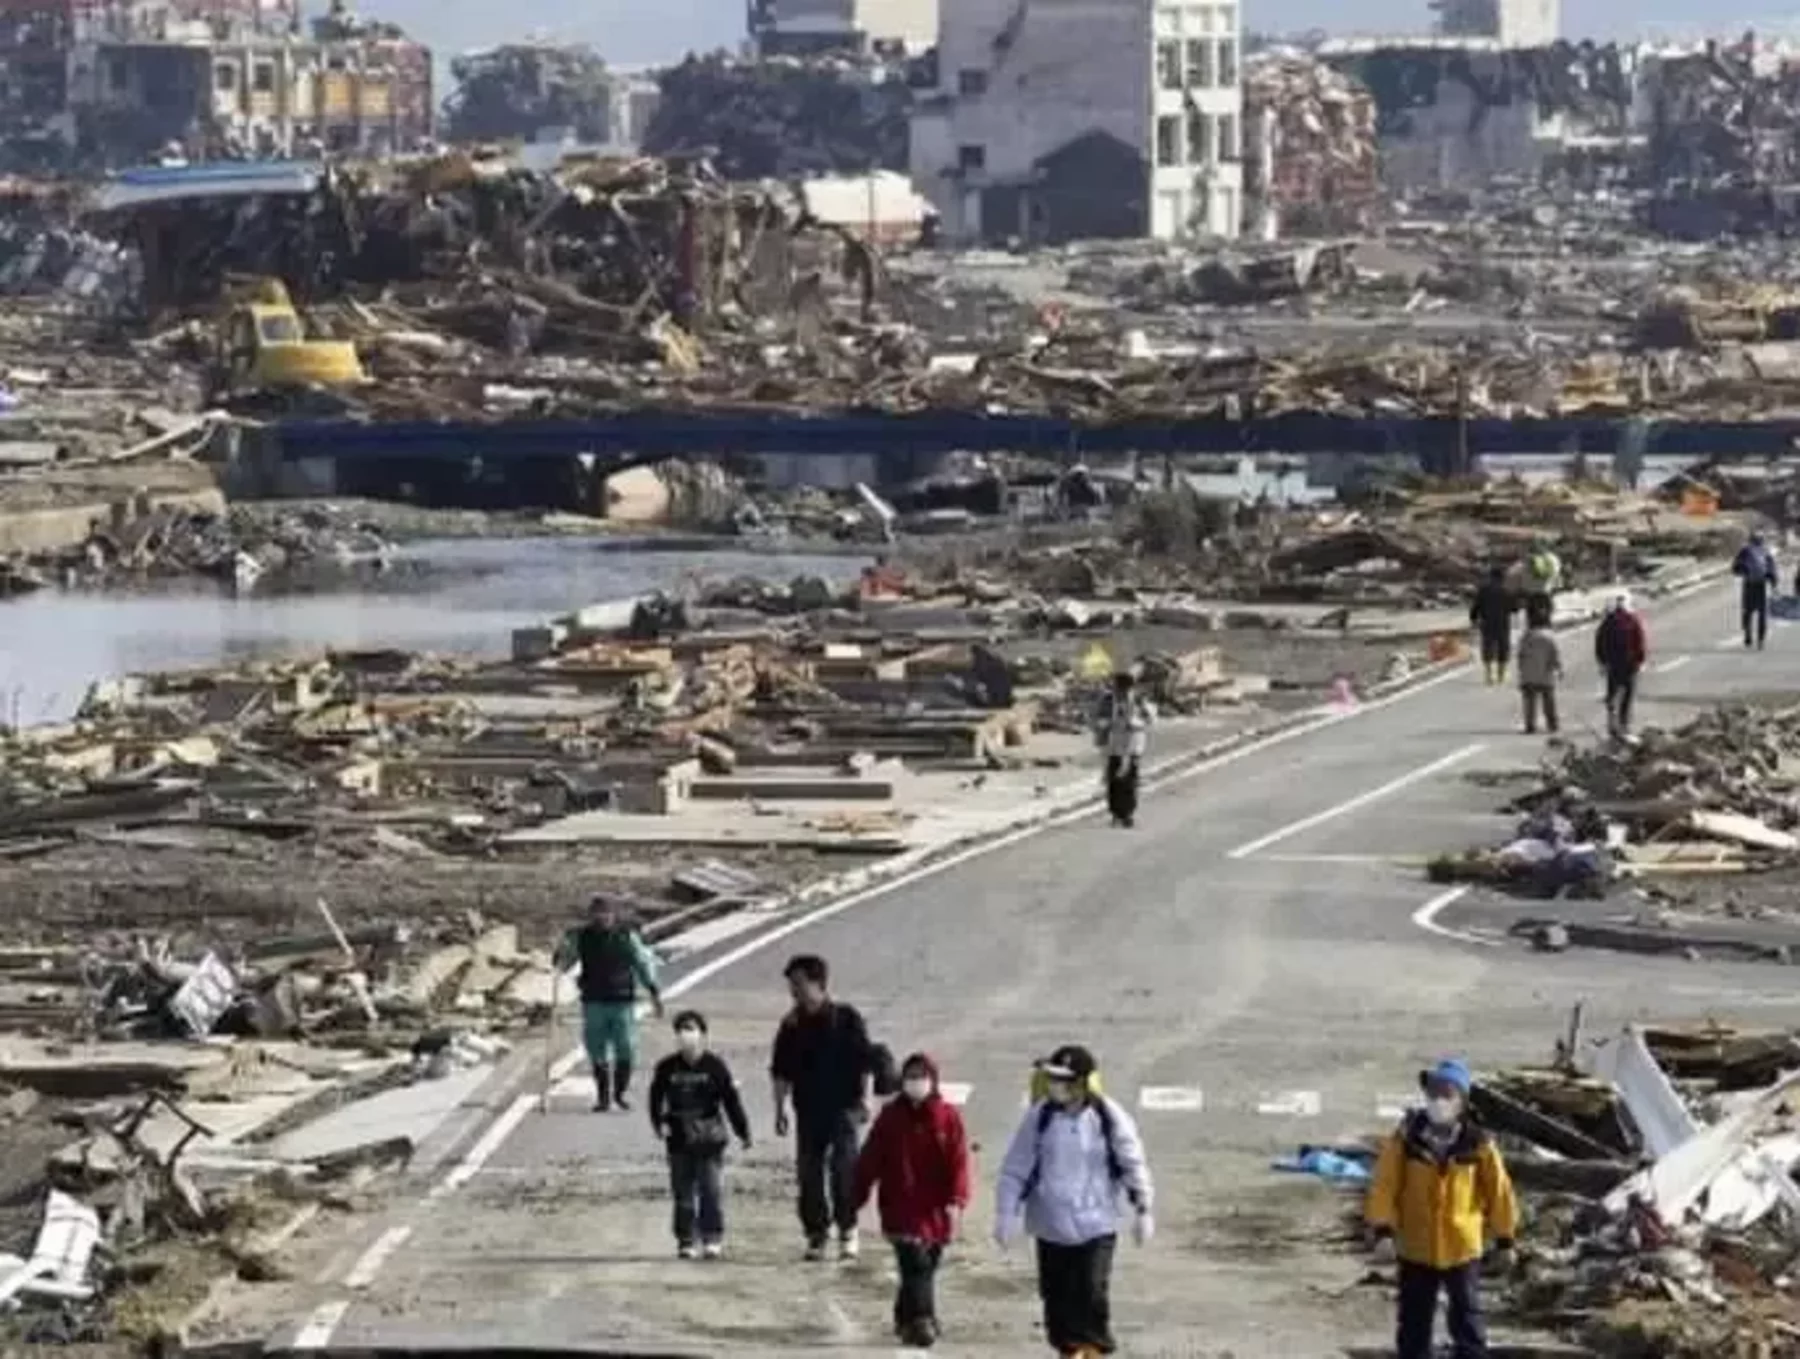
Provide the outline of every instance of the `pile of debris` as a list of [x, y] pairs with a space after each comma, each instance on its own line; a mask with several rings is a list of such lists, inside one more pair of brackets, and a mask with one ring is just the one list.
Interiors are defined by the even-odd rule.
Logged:
[[1470, 1103], [1478, 1118], [1501, 1139], [1510, 1169], [1526, 1200], [1528, 1226], [1509, 1300], [1520, 1319], [1561, 1330], [1601, 1353], [1653, 1354], [1671, 1359], [1790, 1354], [1800, 1345], [1800, 1307], [1787, 1288], [1791, 1262], [1800, 1239], [1800, 1191], [1791, 1175], [1800, 1162], [1800, 1042], [1793, 1033], [1743, 1031], [1711, 1023], [1691, 1028], [1634, 1026], [1601, 1043], [1581, 1040], [1579, 1009], [1551, 1067], [1505, 1071], [1475, 1085]]
[[1271, 47], [1247, 56], [1243, 66], [1246, 224], [1254, 238], [1347, 234], [1367, 231], [1383, 201], [1376, 142], [1376, 112], [1372, 95], [1355, 77], [1299, 52]]
[[1791, 766], [1800, 753], [1800, 706], [1777, 709], [1726, 705], [1672, 731], [1646, 729], [1635, 741], [1594, 746], [1556, 745], [1547, 758], [1539, 785], [1509, 805], [1525, 815], [1513, 839], [1504, 846], [1439, 859], [1430, 869], [1437, 880], [1491, 882], [1532, 896], [1553, 897], [1573, 891], [1600, 896], [1617, 877], [1738, 873], [1800, 861], [1800, 779]]

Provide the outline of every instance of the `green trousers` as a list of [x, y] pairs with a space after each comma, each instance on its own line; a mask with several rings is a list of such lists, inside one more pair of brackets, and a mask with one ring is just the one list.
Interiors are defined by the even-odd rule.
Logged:
[[590, 1063], [595, 1066], [635, 1065], [637, 1033], [636, 1001], [630, 1002], [583, 1002], [583, 1042]]

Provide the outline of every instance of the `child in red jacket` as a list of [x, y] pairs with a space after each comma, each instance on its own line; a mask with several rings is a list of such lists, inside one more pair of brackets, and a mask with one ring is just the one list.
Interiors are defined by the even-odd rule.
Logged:
[[960, 1232], [960, 1219], [970, 1196], [970, 1161], [965, 1128], [959, 1112], [941, 1095], [937, 1066], [923, 1053], [907, 1057], [901, 1072], [901, 1095], [888, 1103], [876, 1119], [857, 1163], [854, 1201], [860, 1211], [878, 1185], [880, 1228], [894, 1247], [900, 1278], [894, 1309], [895, 1332], [903, 1344], [928, 1349], [940, 1335], [935, 1303], [935, 1278], [946, 1244]]

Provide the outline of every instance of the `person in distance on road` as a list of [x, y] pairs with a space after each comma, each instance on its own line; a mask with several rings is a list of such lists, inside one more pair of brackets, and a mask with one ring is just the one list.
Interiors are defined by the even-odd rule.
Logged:
[[997, 1183], [995, 1237], [1002, 1250], [1010, 1245], [1022, 1224], [1036, 1240], [1038, 1280], [1046, 1338], [1059, 1355], [1092, 1357], [1116, 1351], [1111, 1325], [1110, 1282], [1120, 1220], [1119, 1201], [1122, 1196], [1132, 1210], [1134, 1238], [1143, 1246], [1153, 1237], [1153, 1186], [1143, 1144], [1130, 1113], [1099, 1091], [1096, 1060], [1087, 1048], [1068, 1044], [1037, 1065], [1046, 1096], [1029, 1107], [1005, 1154]]
[[1778, 588], [1779, 570], [1774, 553], [1761, 532], [1753, 532], [1734, 558], [1732, 571], [1740, 580], [1740, 613], [1745, 647], [1765, 648], [1768, 628], [1771, 591]]
[[597, 1092], [596, 1111], [629, 1110], [628, 1094], [636, 1056], [637, 1003], [640, 989], [650, 995], [658, 1018], [663, 1012], [655, 957], [626, 918], [623, 902], [610, 894], [596, 894], [589, 902], [589, 921], [566, 936], [555, 958], [559, 968], [580, 962], [579, 989], [582, 1004], [584, 1045], [591, 1064]]
[[649, 1117], [653, 1129], [666, 1145], [673, 1202], [673, 1226], [679, 1257], [716, 1259], [722, 1254], [725, 1228], [723, 1208], [723, 1161], [731, 1133], [746, 1151], [752, 1146], [751, 1131], [737, 1085], [726, 1062], [708, 1049], [708, 1026], [698, 1011], [688, 1010], [675, 1015], [673, 1026], [678, 1051], [662, 1059], [655, 1068], [649, 1093]]
[[1606, 681], [1605, 696], [1609, 734], [1616, 739], [1629, 733], [1638, 677], [1647, 660], [1647, 633], [1641, 618], [1632, 610], [1628, 593], [1620, 590], [1609, 602], [1595, 634], [1595, 657]]
[[1136, 691], [1135, 678], [1128, 670], [1114, 675], [1110, 691], [1103, 697], [1096, 718], [1096, 737], [1106, 756], [1105, 784], [1108, 809], [1115, 826], [1129, 827], [1133, 825], [1137, 808], [1141, 760], [1147, 748], [1147, 732], [1154, 719], [1154, 708]]
[[1547, 621], [1533, 621], [1520, 640], [1517, 661], [1517, 675], [1523, 710], [1524, 731], [1528, 735], [1535, 734], [1540, 708], [1549, 732], [1553, 735], [1560, 729], [1556, 689], [1564, 674], [1559, 645]]
[[1512, 617], [1518, 605], [1513, 592], [1508, 586], [1504, 568], [1495, 564], [1473, 595], [1470, 610], [1470, 621], [1477, 631], [1486, 682], [1491, 685], [1504, 683], [1512, 649]]
[[960, 1234], [962, 1217], [970, 1196], [970, 1160], [965, 1127], [959, 1112], [940, 1092], [938, 1068], [928, 1055], [916, 1052], [901, 1065], [901, 1097], [889, 1101], [875, 1120], [856, 1166], [855, 1201], [859, 1211], [879, 1187], [878, 1207], [882, 1233], [893, 1245], [899, 1272], [899, 1285], [894, 1306], [894, 1328], [900, 1343], [921, 1348], [931, 1347], [940, 1336], [935, 1299], [935, 1278], [946, 1246]]
[[1510, 1266], [1517, 1223], [1516, 1199], [1506, 1168], [1490, 1136], [1471, 1119], [1468, 1106], [1473, 1079], [1465, 1062], [1448, 1058], [1420, 1076], [1426, 1099], [1425, 1107], [1409, 1115], [1385, 1142], [1378, 1157], [1365, 1209], [1371, 1247], [1382, 1259], [1399, 1259], [1397, 1359], [1431, 1359], [1438, 1292], [1446, 1292], [1454, 1359], [1486, 1359], [1488, 1349], [1480, 1297], [1481, 1262], [1485, 1244], [1492, 1244], [1491, 1266], [1499, 1273]]
[[790, 1129], [789, 1106], [791, 1101], [798, 1185], [798, 1211], [806, 1240], [806, 1259], [822, 1261], [832, 1226], [837, 1226], [840, 1258], [853, 1259], [859, 1253], [854, 1179], [861, 1129], [869, 1116], [873, 1051], [863, 1016], [852, 1006], [835, 1001], [828, 992], [828, 964], [816, 955], [796, 955], [784, 969], [793, 1004], [776, 1033], [770, 1065], [778, 1137], [786, 1137]]

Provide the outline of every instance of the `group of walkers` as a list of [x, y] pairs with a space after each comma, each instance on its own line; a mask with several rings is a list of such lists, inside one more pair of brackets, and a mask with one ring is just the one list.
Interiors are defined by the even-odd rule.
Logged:
[[[776, 1137], [793, 1139], [802, 1255], [807, 1262], [860, 1257], [859, 1218], [872, 1200], [899, 1274], [891, 1319], [897, 1340], [927, 1349], [941, 1337], [936, 1280], [947, 1250], [960, 1239], [974, 1181], [970, 1140], [959, 1109], [945, 1095], [934, 1059], [917, 1051], [896, 1066], [857, 1008], [832, 996], [826, 960], [802, 953], [784, 967], [790, 1005], [775, 1031], [769, 1065]], [[994, 1184], [994, 1240], [1004, 1251], [1023, 1234], [1032, 1238], [1045, 1339], [1060, 1356], [1098, 1356], [1115, 1352], [1110, 1284], [1120, 1232], [1147, 1246], [1154, 1236], [1154, 1186], [1142, 1137], [1128, 1108], [1104, 1093], [1093, 1051], [1069, 1043], [1032, 1065], [1028, 1104], [1000, 1162]], [[1427, 1359], [1438, 1293], [1447, 1293], [1457, 1355], [1477, 1359], [1486, 1353], [1478, 1287], [1483, 1257], [1504, 1264], [1517, 1219], [1510, 1182], [1493, 1144], [1469, 1115], [1470, 1076], [1462, 1062], [1446, 1061], [1420, 1077], [1424, 1103], [1395, 1130], [1377, 1160], [1366, 1212], [1372, 1248], [1400, 1262], [1399, 1359]], [[676, 1049], [654, 1066], [646, 1105], [651, 1126], [665, 1148], [677, 1256], [685, 1260], [721, 1258], [726, 1247], [724, 1161], [731, 1142], [750, 1150], [753, 1132], [734, 1073], [710, 1045], [709, 1023], [699, 1011], [685, 1008], [671, 1019]], [[595, 1075], [597, 1111], [628, 1110], [637, 1035], [633, 1016], [640, 993], [662, 1012], [655, 960], [615, 897], [592, 901], [589, 920], [566, 937], [559, 956], [580, 966], [584, 1042]]]

